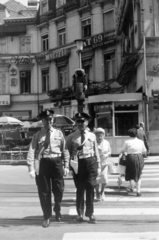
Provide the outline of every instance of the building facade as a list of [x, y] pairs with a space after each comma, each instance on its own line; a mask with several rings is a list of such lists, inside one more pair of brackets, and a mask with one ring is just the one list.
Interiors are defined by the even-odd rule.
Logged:
[[[131, 127], [142, 121], [146, 122], [146, 129], [150, 143], [150, 149], [153, 154], [158, 152], [157, 142], [153, 145], [157, 138], [156, 131], [158, 127], [156, 118], [158, 118], [158, 110], [153, 109], [153, 101], [152, 90], [159, 88], [158, 83], [158, 74], [157, 67], [158, 55], [157, 51], [158, 45], [158, 20], [159, 16], [158, 9], [158, 1], [116, 0], [58, 0], [54, 1], [50, 0], [40, 0], [36, 17], [24, 17], [11, 19], [5, 18], [2, 27], [7, 23], [10, 27], [14, 24], [21, 26], [27, 25], [26, 29], [15, 35], [13, 34], [0, 37], [1, 44], [0, 59], [0, 72], [3, 82], [0, 89], [1, 93], [1, 100], [6, 99], [6, 104], [1, 104], [1, 113], [7, 114], [24, 119], [35, 118], [41, 109], [50, 108], [54, 108], [56, 113], [65, 114], [72, 119], [77, 111], [77, 101], [72, 86], [74, 71], [79, 68], [79, 58], [75, 42], [76, 39], [83, 39], [84, 47], [81, 56], [82, 67], [85, 71], [86, 75], [88, 88], [85, 94], [85, 111], [89, 112], [92, 116], [92, 120], [90, 123], [90, 128], [99, 126], [104, 128], [106, 133], [106, 137], [110, 142], [113, 154], [119, 154], [124, 141], [128, 138], [127, 134], [127, 130]], [[8, 43], [4, 53], [4, 42]]]

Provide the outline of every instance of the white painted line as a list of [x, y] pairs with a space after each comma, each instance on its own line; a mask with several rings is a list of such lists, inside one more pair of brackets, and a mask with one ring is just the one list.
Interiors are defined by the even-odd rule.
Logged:
[[[159, 171], [158, 173], [154, 172], [156, 173], [152, 172], [154, 173], [143, 172], [145, 173], [142, 173], [142, 177], [149, 176], [150, 177], [159, 176]], [[108, 174], [108, 178], [114, 178], [119, 176], [119, 174], [113, 175]]]
[[[159, 178], [144, 178], [142, 175], [141, 180], [144, 181], [159, 181]], [[118, 177], [115, 178], [117, 179], [110, 179], [108, 175], [108, 182], [114, 182], [118, 181]]]
[[[141, 188], [141, 192], [159, 192], [159, 188]], [[119, 189], [115, 189], [105, 188], [105, 190], [103, 191], [108, 192], [119, 192]], [[124, 192], [127, 190], [125, 189], [121, 189], [120, 192]]]
[[[126, 215], [124, 216], [133, 215], [141, 215], [139, 216], [148, 215], [159, 215], [159, 208], [126, 208], [122, 207], [120, 208], [97, 208], [94, 210], [94, 214], [97, 215], [104, 215], [108, 217], [108, 215]], [[69, 215], [77, 215], [77, 213], [76, 209], [70, 209], [69, 211]]]
[[142, 240], [140, 239], [147, 240], [159, 240], [159, 232], [129, 232], [119, 233], [101, 232], [78, 232], [74, 233], [65, 233], [62, 240], [100, 240], [98, 239], [103, 240]]
[[159, 174], [159, 169], [145, 169], [144, 168], [143, 173], [147, 172], [151, 172], [149, 173], [154, 172], [158, 172]]
[[159, 197], [139, 197], [139, 198], [132, 196], [134, 197], [109, 197], [105, 196], [104, 201], [107, 202], [159, 202]]

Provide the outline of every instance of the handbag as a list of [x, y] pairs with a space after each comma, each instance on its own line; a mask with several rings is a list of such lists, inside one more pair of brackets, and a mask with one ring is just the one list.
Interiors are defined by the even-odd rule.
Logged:
[[119, 160], [119, 165], [126, 166], [126, 155], [124, 154], [123, 153]]

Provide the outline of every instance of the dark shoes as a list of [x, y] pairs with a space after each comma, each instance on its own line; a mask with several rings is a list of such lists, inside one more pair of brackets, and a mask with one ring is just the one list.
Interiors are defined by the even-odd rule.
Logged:
[[45, 219], [42, 225], [43, 228], [45, 228], [49, 227], [50, 223], [50, 220], [48, 218], [46, 221]]
[[140, 197], [141, 195], [141, 193], [139, 192], [137, 192], [137, 197]]
[[76, 218], [76, 221], [80, 223], [81, 222], [83, 221], [83, 216], [82, 215], [78, 215]]
[[57, 222], [61, 222], [62, 220], [62, 216], [60, 212], [57, 214], [56, 215], [56, 220]]
[[97, 220], [96, 219], [94, 215], [93, 214], [90, 216], [89, 217], [91, 223], [96, 223]]

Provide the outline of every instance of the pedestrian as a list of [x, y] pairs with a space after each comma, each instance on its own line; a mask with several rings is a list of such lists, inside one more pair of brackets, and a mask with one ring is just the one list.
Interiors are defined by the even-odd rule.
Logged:
[[77, 156], [78, 162], [78, 178], [77, 182], [76, 203], [76, 209], [78, 215], [76, 219], [78, 222], [82, 222], [84, 213], [84, 194], [86, 191], [86, 207], [85, 216], [89, 218], [90, 222], [95, 223], [96, 219], [94, 215], [94, 189], [96, 185], [96, 178], [100, 171], [100, 160], [96, 138], [95, 134], [87, 130], [88, 123], [91, 117], [88, 113], [82, 112], [84, 113], [75, 113], [75, 117], [78, 128], [77, 130], [68, 136], [67, 141], [67, 146], [70, 153], [71, 159]]
[[148, 155], [150, 151], [149, 152], [149, 147], [146, 135], [144, 129], [144, 123], [142, 122], [141, 121], [139, 125], [136, 125], [137, 133], [137, 138], [143, 141], [147, 150], [147, 154], [144, 156], [147, 157], [147, 155]]
[[128, 134], [130, 137], [130, 139], [125, 141], [125, 142], [121, 151], [122, 154], [126, 154], [126, 165], [125, 180], [130, 182], [130, 187], [127, 188], [128, 193], [129, 192], [133, 192], [134, 191], [133, 186], [133, 180], [134, 180], [136, 184], [137, 194], [138, 197], [141, 196], [140, 188], [141, 186], [141, 176], [144, 165], [144, 163], [143, 154], [146, 153], [146, 149], [144, 144], [143, 141], [137, 138], [137, 130], [134, 128], [128, 130]]
[[[105, 139], [105, 130], [102, 128], [97, 128], [95, 132], [97, 141], [99, 154], [100, 156], [101, 172], [97, 178], [96, 195], [96, 199], [100, 201], [101, 200], [105, 200], [105, 196], [104, 191], [105, 188], [108, 183], [108, 158], [111, 154], [111, 150], [109, 142]], [[100, 185], [101, 183], [101, 191], [99, 191]]]
[[[52, 126], [54, 118], [54, 110], [43, 110], [39, 115], [39, 119], [41, 119], [43, 123], [43, 128], [34, 135], [28, 152], [27, 161], [30, 176], [33, 177], [35, 175], [41, 207], [43, 212], [44, 220], [42, 226], [45, 228], [49, 226], [50, 222], [50, 218], [52, 214], [51, 189], [53, 193], [55, 202], [54, 206], [54, 210], [56, 217], [56, 221], [61, 221], [62, 216], [61, 213], [61, 203], [63, 195], [64, 183], [63, 175], [67, 175], [68, 171], [69, 163], [69, 153], [66, 147], [66, 144], [64, 136], [61, 130], [53, 128]], [[62, 161], [65, 163], [63, 168]]]

